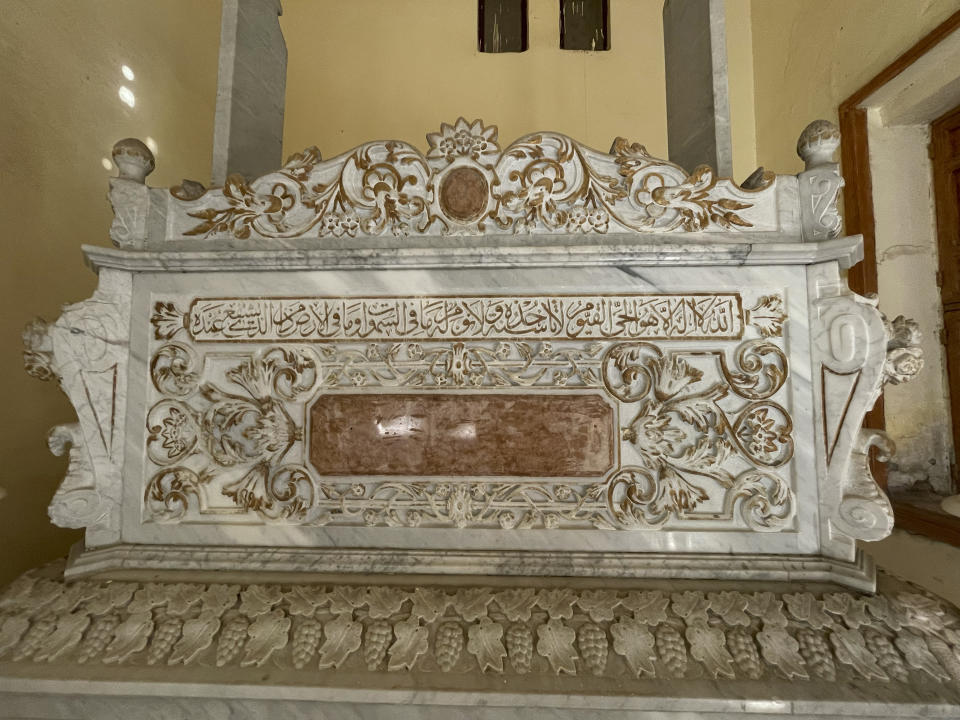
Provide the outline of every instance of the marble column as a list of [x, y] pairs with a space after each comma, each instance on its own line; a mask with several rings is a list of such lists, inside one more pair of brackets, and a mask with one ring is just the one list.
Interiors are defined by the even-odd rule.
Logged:
[[719, 176], [732, 177], [732, 143], [731, 139], [725, 21], [725, 0], [666, 0], [663, 11], [669, 159], [691, 172], [698, 165], [706, 164], [716, 169]]
[[282, 11], [280, 0], [222, 0], [220, 51], [212, 171], [214, 185], [223, 185], [227, 175], [237, 173], [249, 178], [267, 174], [282, 165], [282, 140], [287, 52], [278, 18]]

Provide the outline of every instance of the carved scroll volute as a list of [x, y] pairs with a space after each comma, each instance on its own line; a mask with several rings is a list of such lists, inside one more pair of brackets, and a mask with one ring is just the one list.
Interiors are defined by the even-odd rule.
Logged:
[[829, 519], [831, 529], [854, 539], [879, 541], [892, 531], [894, 518], [888, 498], [876, 483], [870, 471], [869, 452], [871, 447], [877, 447], [879, 461], [887, 461], [894, 450], [893, 442], [882, 431], [866, 430], [861, 427], [865, 414], [873, 407], [885, 381], [906, 381], [918, 372], [923, 363], [917, 343], [920, 335], [915, 324], [900, 317], [895, 322], [900, 329], [898, 334], [877, 309], [875, 301], [850, 293], [817, 301], [818, 317], [814, 330], [814, 346], [820, 373], [814, 380], [819, 383], [821, 399], [819, 430], [822, 434], [828, 471], [828, 489], [838, 494], [824, 498], [826, 507], [834, 508]]
[[25, 332], [25, 363], [30, 374], [41, 379], [56, 378], [76, 410], [79, 423], [54, 427], [48, 440], [51, 451], [59, 456], [69, 451], [69, 465], [66, 477], [54, 496], [49, 508], [50, 519], [59, 527], [88, 528], [87, 541], [91, 546], [118, 540], [118, 516], [122, 482], [121, 475], [129, 318], [130, 276], [102, 271], [98, 290], [91, 299], [66, 307], [54, 324], [32, 323]]
[[805, 170], [797, 176], [798, 180], [802, 236], [805, 241], [819, 241], [838, 237], [842, 227], [842, 220], [837, 207], [837, 199], [844, 182], [840, 174], [839, 165], [832, 159], [840, 143], [839, 129], [827, 120], [817, 120], [807, 126], [798, 140], [797, 153], [805, 163]]

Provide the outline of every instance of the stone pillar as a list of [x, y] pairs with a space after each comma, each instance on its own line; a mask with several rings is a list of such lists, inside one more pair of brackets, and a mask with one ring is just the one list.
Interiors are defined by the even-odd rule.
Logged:
[[282, 162], [282, 140], [287, 52], [278, 18], [282, 11], [280, 0], [222, 0], [222, 11], [219, 66], [212, 169], [213, 185], [223, 185], [227, 175], [238, 173], [250, 179], [280, 168]]
[[663, 11], [669, 159], [690, 172], [698, 165], [707, 164], [714, 168], [719, 176], [732, 177], [732, 157], [725, 22], [725, 0], [666, 0]]

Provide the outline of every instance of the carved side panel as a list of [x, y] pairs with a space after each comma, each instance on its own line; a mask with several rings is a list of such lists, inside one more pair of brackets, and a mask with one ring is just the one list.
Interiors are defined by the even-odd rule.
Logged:
[[124, 444], [124, 424], [129, 336], [130, 276], [103, 270], [98, 289], [89, 300], [67, 306], [58, 320], [51, 324], [35, 322], [25, 330], [25, 362], [28, 373], [41, 379], [56, 379], [76, 410], [79, 422], [56, 427], [51, 431], [49, 442], [52, 451], [59, 455], [69, 451], [69, 471], [49, 506], [50, 519], [61, 527], [88, 528], [88, 543], [99, 544], [119, 538], [119, 505], [122, 487], [121, 469]]
[[891, 325], [877, 308], [876, 301], [856, 295], [833, 284], [821, 288], [821, 296], [816, 302], [816, 321], [813, 327], [815, 360], [814, 367], [821, 398], [819, 431], [822, 435], [828, 472], [827, 483], [821, 488], [826, 496], [822, 506], [830, 510], [829, 523], [832, 533], [858, 540], [880, 540], [892, 531], [894, 518], [888, 498], [877, 485], [870, 471], [869, 454], [871, 447], [876, 447], [880, 461], [886, 461], [895, 448], [884, 432], [861, 428], [864, 416], [873, 407], [885, 382], [903, 382], [915, 375], [922, 366], [917, 325], [900, 317]]
[[[258, 298], [154, 297], [142, 518], [147, 523], [223, 523], [515, 529], [731, 529], [766, 532], [791, 528], [796, 504], [793, 474], [794, 437], [787, 385], [789, 370], [782, 337], [786, 315], [781, 294], [766, 292], [743, 298], [740, 293], [654, 294], [536, 297]], [[391, 403], [354, 402], [352, 407], [416, 407], [417, 396], [483, 395], [504, 413], [506, 434], [532, 432], [540, 418], [523, 423], [505, 409], [517, 394], [533, 405], [555, 406], [552, 395], [586, 395], [578, 405], [615, 426], [590, 434], [570, 425], [567, 442], [615, 442], [611, 464], [606, 446], [584, 455], [592, 464], [560, 471], [487, 472], [485, 477], [465, 477], [442, 444], [461, 442], [473, 452], [489, 452], [497, 443], [472, 436], [490, 425], [459, 417], [454, 426], [427, 425], [426, 410], [373, 418], [360, 438], [394, 434], [412, 456], [379, 474], [337, 473], [316, 454], [335, 437], [350, 445], [350, 429], [317, 432], [311, 456], [311, 422], [335, 417], [314, 411], [323, 395], [393, 394]], [[524, 438], [524, 452], [538, 452], [537, 441], [559, 437], [553, 426], [541, 437]], [[555, 413], [553, 422], [575, 422], [578, 413]], [[368, 446], [337, 448], [346, 455], [370, 451]], [[448, 453], [443, 463], [415, 453]], [[532, 459], [524, 467], [555, 467]], [[363, 421], [351, 414], [347, 425]]]

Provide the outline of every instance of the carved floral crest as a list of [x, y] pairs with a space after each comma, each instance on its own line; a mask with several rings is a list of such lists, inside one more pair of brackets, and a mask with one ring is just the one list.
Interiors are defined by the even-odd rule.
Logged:
[[539, 133], [523, 137], [501, 151], [496, 128], [460, 118], [454, 125], [443, 124], [439, 132], [428, 134], [429, 151], [424, 155], [407, 143], [391, 141], [369, 143], [325, 163], [314, 146], [292, 156], [281, 170], [249, 182], [237, 175], [229, 177], [221, 193], [208, 193], [192, 205], [202, 204], [187, 213], [200, 222], [186, 231], [185, 235], [281, 238], [313, 235], [325, 237], [426, 234], [483, 234], [489, 227], [509, 233], [693, 232], [750, 228], [751, 191], [742, 190], [728, 180], [718, 181], [709, 167], [699, 167], [689, 177], [681, 168], [650, 156], [643, 146], [617, 138], [608, 156], [557, 133]]

